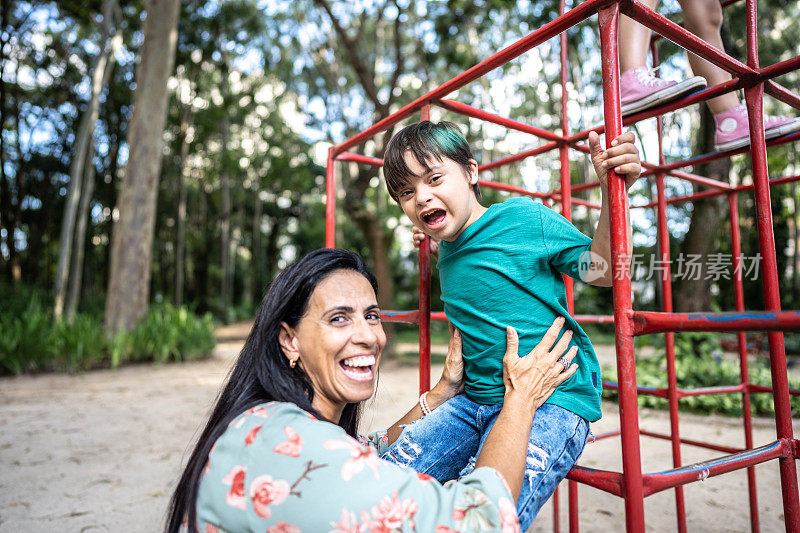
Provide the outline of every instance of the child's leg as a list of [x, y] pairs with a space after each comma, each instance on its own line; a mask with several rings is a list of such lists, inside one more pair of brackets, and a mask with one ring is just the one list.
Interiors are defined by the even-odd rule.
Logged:
[[442, 483], [457, 478], [459, 473], [477, 452], [480, 439], [480, 429], [476, 422], [476, 412], [479, 405], [467, 398], [465, 394], [459, 394], [438, 407], [427, 416], [405, 427], [399, 437], [382, 455], [382, 459], [400, 465], [408, 466], [419, 472], [430, 475]]
[[[517, 506], [521, 529], [524, 532], [530, 527], [540, 509], [547, 501], [581, 455], [586, 442], [589, 430], [589, 423], [579, 416], [558, 406], [544, 403], [535, 413], [528, 446], [525, 474]], [[495, 415], [484, 429], [481, 440], [481, 446], [496, 419]]]

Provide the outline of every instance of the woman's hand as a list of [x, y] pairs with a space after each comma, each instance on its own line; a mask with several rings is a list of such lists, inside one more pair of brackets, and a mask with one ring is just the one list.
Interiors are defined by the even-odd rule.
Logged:
[[[419, 248], [422, 244], [426, 235], [425, 233], [415, 226], [413, 228], [413, 244], [415, 248]], [[431, 255], [438, 259], [439, 251], [439, 239], [430, 238], [429, 241], [430, 242], [429, 247]]]
[[[505, 405], [514, 404], [518, 406], [527, 406], [533, 415], [558, 386], [568, 379], [576, 372], [578, 365], [571, 363], [577, 352], [577, 345], [567, 350], [573, 331], [566, 331], [556, 343], [565, 319], [561, 316], [555, 320], [542, 339], [526, 357], [519, 357], [518, 352], [519, 340], [516, 331], [511, 327], [507, 327], [507, 348], [503, 361], [503, 378], [506, 390], [505, 395]], [[566, 369], [559, 360], [562, 356], [568, 365]]]
[[442, 375], [437, 383], [431, 390], [428, 396], [428, 400], [429, 406], [433, 409], [458, 394], [464, 391], [464, 368], [462, 354], [462, 340], [460, 331], [450, 324], [450, 337], [447, 354]]

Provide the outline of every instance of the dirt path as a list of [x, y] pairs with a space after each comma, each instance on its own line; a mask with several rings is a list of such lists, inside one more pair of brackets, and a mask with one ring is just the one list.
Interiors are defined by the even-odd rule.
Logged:
[[[218, 330], [221, 341], [213, 357], [206, 361], [164, 366], [136, 366], [71, 376], [53, 375], [0, 379], [0, 532], [99, 531], [158, 531], [162, 526], [167, 500], [187, 449], [205, 417], [248, 328], [246, 324]], [[687, 513], [690, 531], [743, 531], [750, 530], [745, 472], [736, 472], [686, 486]], [[388, 426], [416, 401], [417, 368], [387, 361], [382, 369], [377, 397], [369, 404], [364, 421], [367, 430]], [[588, 487], [579, 487], [582, 531], [623, 531], [623, 500]], [[743, 443], [742, 431], [737, 419], [681, 415], [682, 437], [737, 446]], [[773, 461], [757, 467], [761, 531], [783, 531], [777, 463]], [[645, 500], [648, 531], [675, 531], [674, 492], [668, 490]], [[580, 463], [589, 467], [620, 470], [620, 439], [611, 437], [587, 446]], [[668, 469], [672, 463], [668, 441], [642, 437], [644, 471]], [[666, 412], [642, 410], [641, 427], [666, 433], [669, 421]], [[616, 429], [619, 423], [616, 405], [604, 405], [605, 417], [591, 428], [596, 435]], [[772, 420], [756, 420], [755, 441], [759, 445], [774, 441], [775, 432]], [[687, 446], [682, 449], [685, 464], [721, 454]], [[552, 531], [552, 505], [547, 504], [532, 531]], [[561, 491], [561, 523], [566, 526], [566, 489]], [[608, 357], [606, 349], [598, 349], [602, 358]], [[432, 376], [442, 371], [434, 367]]]

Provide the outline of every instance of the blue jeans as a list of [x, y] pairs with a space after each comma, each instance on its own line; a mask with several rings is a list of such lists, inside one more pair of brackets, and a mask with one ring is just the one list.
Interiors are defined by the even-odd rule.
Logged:
[[[400, 436], [382, 455], [383, 459], [430, 475], [442, 483], [464, 476], [473, 470], [476, 458], [503, 405], [485, 405], [476, 403], [463, 394], [459, 394], [438, 407], [429, 415], [405, 427]], [[523, 533], [531, 525], [539, 510], [549, 498], [580, 456], [587, 440], [589, 425], [585, 419], [556, 405], [544, 404], [536, 411], [530, 435], [524, 480], [517, 505], [517, 509]]]

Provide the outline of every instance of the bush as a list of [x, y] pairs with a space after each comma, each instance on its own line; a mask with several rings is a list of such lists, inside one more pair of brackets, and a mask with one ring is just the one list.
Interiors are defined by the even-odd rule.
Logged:
[[210, 314], [198, 317], [184, 307], [176, 307], [170, 304], [161, 304], [151, 308], [147, 314], [132, 331], [122, 333], [114, 340], [111, 361], [112, 367], [116, 367], [119, 363], [127, 361], [153, 361], [160, 363], [195, 359], [208, 354], [212, 351], [216, 343], [213, 331], [212, 319]]
[[[719, 386], [738, 385], [740, 381], [740, 368], [738, 362], [722, 359], [718, 337], [707, 333], [688, 333], [675, 336], [676, 374], [678, 388], [688, 389]], [[733, 416], [742, 416], [742, 393], [721, 394], [683, 397], [679, 401], [681, 410], [707, 414], [716, 413]], [[666, 357], [637, 358], [636, 366], [637, 384], [643, 387], [667, 388]], [[750, 395], [753, 415], [773, 415], [775, 410], [771, 393], [756, 393]], [[771, 374], [768, 361], [760, 360], [750, 364], [750, 382], [758, 385], [771, 386]], [[650, 395], [639, 395], [639, 405], [659, 409], [668, 409], [668, 403], [666, 399]], [[793, 415], [800, 415], [800, 397], [792, 396], [790, 402]], [[603, 392], [604, 399], [618, 401], [618, 391], [606, 388]], [[616, 368], [603, 368], [603, 373], [610, 381], [617, 381]], [[790, 379], [789, 388], [800, 388], [800, 381]]]
[[199, 318], [186, 308], [163, 304], [153, 307], [131, 332], [122, 333], [113, 339], [108, 339], [103, 331], [101, 319], [91, 315], [78, 315], [71, 321], [54, 322], [51, 310], [44, 308], [35, 297], [28, 304], [24, 311], [16, 316], [5, 312], [0, 319], [0, 374], [20, 374], [30, 372], [63, 371], [72, 372], [110, 366], [115, 367], [124, 362], [153, 361], [158, 363], [196, 359], [210, 354], [216, 344], [210, 314]]

